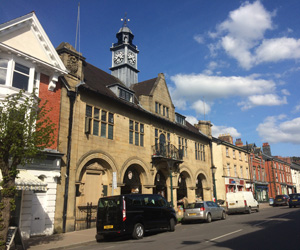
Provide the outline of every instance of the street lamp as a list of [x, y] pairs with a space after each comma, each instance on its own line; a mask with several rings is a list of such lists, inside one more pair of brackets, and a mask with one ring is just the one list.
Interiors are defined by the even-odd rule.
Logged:
[[217, 200], [216, 188], [215, 179], [215, 175], [217, 168], [213, 165], [211, 168], [212, 172], [213, 182], [213, 192], [215, 199], [216, 202]]

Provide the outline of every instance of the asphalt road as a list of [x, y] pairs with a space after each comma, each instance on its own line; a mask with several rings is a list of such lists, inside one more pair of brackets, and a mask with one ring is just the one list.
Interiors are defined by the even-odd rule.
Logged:
[[79, 247], [67, 248], [70, 249], [83, 249], [87, 250], [100, 249], [144, 250], [179, 249], [240, 249], [245, 250], [249, 249], [254, 250], [265, 249], [296, 250], [300, 250], [300, 208], [276, 207], [270, 207], [257, 213], [245, 214], [228, 215], [226, 220], [214, 221], [208, 224], [203, 222], [180, 225], [182, 224], [177, 224], [175, 232], [159, 232], [146, 234], [144, 238], [140, 240], [133, 240], [129, 238], [121, 238], [110, 241], [105, 241], [98, 243], [96, 241]]

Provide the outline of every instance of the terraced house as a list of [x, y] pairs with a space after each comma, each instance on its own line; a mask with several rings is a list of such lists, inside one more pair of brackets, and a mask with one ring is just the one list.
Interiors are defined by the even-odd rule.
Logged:
[[[60, 166], [62, 154], [58, 150], [58, 125], [60, 109], [60, 84], [57, 77], [67, 73], [66, 69], [34, 12], [28, 14], [9, 21], [0, 25], [0, 103], [8, 95], [13, 95], [17, 93], [22, 89], [25, 90], [25, 95], [30, 95], [35, 89], [37, 96], [43, 100], [49, 100], [48, 105], [51, 105], [52, 109], [50, 113], [51, 118], [56, 127], [55, 136], [55, 143], [49, 148], [45, 150], [46, 158], [42, 160], [37, 160], [26, 166], [19, 166], [19, 174], [16, 180], [16, 187], [18, 191], [18, 195], [16, 198], [16, 210], [13, 212], [12, 225], [20, 227], [22, 237], [27, 238], [33, 235], [45, 235], [52, 234], [54, 230], [54, 220], [56, 196], [56, 186], [60, 179]], [[2, 175], [0, 170], [0, 179], [2, 179]]]
[[218, 137], [218, 138], [212, 137], [213, 153], [213, 163], [216, 168], [215, 180], [216, 184], [217, 199], [226, 200], [226, 193], [232, 192], [245, 191], [252, 191], [252, 185], [249, 166], [249, 152], [245, 149], [237, 145], [234, 145], [232, 136], [229, 134], [225, 134]]
[[124, 24], [116, 35], [117, 41], [110, 49], [112, 53], [112, 65], [110, 74], [88, 63], [85, 58], [68, 43], [63, 43], [56, 49], [70, 73], [60, 79], [63, 87], [62, 92], [59, 135], [59, 150], [65, 154], [63, 159], [61, 183], [58, 187], [58, 201], [56, 205], [55, 225], [56, 231], [71, 231], [86, 228], [86, 213], [88, 208], [92, 210], [92, 224], [95, 214], [93, 209], [100, 197], [112, 195], [131, 193], [161, 194], [176, 207], [185, 198], [192, 202], [197, 198], [212, 200], [211, 141], [211, 132], [199, 133], [199, 128], [205, 131], [210, 131], [211, 122], [200, 121], [197, 128], [186, 121], [184, 116], [176, 113], [167, 85], [164, 75], [160, 73], [155, 78], [138, 83], [138, 70], [137, 59], [139, 51], [133, 43], [133, 34], [126, 24], [126, 19]]

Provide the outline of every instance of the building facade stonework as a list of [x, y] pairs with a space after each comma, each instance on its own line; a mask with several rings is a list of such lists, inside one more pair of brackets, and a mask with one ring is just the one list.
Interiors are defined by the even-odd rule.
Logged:
[[[184, 116], [177, 114], [169, 93], [164, 75], [160, 74], [155, 78], [143, 82], [126, 85], [119, 79], [86, 62], [85, 58], [74, 49], [70, 44], [63, 43], [56, 49], [67, 68], [68, 58], [72, 55], [77, 58], [79, 74], [75, 73], [64, 76], [60, 80], [62, 86], [59, 137], [59, 150], [64, 153], [61, 171], [62, 178], [57, 190], [58, 198], [56, 205], [55, 228], [57, 232], [65, 232], [86, 228], [86, 208], [89, 203], [94, 209], [100, 197], [129, 193], [161, 194], [174, 205], [175, 209], [186, 199], [190, 202], [200, 199], [212, 200], [211, 152], [210, 143], [211, 137], [199, 132], [197, 128], [186, 121]], [[91, 218], [95, 218], [94, 212]]]

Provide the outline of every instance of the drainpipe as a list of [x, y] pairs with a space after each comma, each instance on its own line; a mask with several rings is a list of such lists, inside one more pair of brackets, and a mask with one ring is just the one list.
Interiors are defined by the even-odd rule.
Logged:
[[67, 210], [68, 200], [69, 179], [70, 166], [71, 152], [72, 132], [73, 121], [73, 117], [74, 105], [76, 97], [76, 92], [72, 91], [68, 91], [67, 94], [69, 98], [70, 102], [69, 122], [68, 136], [67, 153], [66, 165], [65, 184], [64, 202], [63, 211], [63, 233], [67, 232], [66, 231]]
[[212, 143], [212, 139], [210, 139], [209, 144], [211, 155], [211, 167], [210, 169], [212, 170], [213, 186], [213, 192], [216, 203], [217, 201], [217, 196], [216, 187], [215, 176], [215, 172], [213, 171], [217, 171], [217, 170], [213, 163], [213, 156]]

